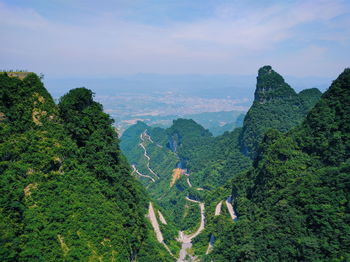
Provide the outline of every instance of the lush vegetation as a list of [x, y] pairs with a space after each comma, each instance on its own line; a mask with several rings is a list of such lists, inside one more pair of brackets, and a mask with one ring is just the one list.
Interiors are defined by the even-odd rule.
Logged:
[[140, 184], [130, 176], [131, 170], [119, 149], [117, 136], [111, 125], [112, 121], [102, 110], [102, 106], [94, 101], [92, 91], [82, 88], [73, 90], [63, 97], [57, 106], [36, 75], [30, 73], [22, 80], [3, 73], [0, 77], [0, 230], [0, 261], [69, 261], [102, 260], [129, 261], [137, 258], [138, 261], [149, 261], [156, 258], [166, 262], [173, 260], [161, 244], [156, 242], [155, 235], [145, 217], [149, 201]]
[[207, 260], [224, 261], [350, 261], [350, 175], [350, 70], [346, 69], [333, 83], [330, 88], [307, 116], [300, 126], [285, 134], [271, 130], [266, 134], [258, 151], [258, 156], [251, 171], [242, 174], [233, 179], [234, 191], [236, 198], [235, 205], [240, 219], [235, 223], [225, 224], [223, 230], [217, 235], [220, 240], [215, 243], [215, 249]]
[[190, 119], [178, 119], [173, 121], [173, 125], [166, 130], [169, 140], [167, 146], [174, 152], [176, 152], [183, 161], [184, 165], [183, 168], [188, 168], [190, 169], [198, 165], [191, 165], [187, 160], [192, 160], [196, 158], [201, 158], [197, 152], [197, 146], [209, 146], [208, 144], [212, 137], [212, 134], [194, 121]]
[[[223, 184], [230, 178], [240, 171], [250, 167], [252, 161], [240, 152], [238, 138], [241, 129], [237, 129], [233, 132], [227, 132], [223, 135], [218, 137], [213, 137], [210, 132], [192, 120], [180, 119], [174, 121], [173, 125], [169, 129], [154, 128], [140, 122], [126, 130], [121, 139], [121, 147], [128, 159], [130, 163], [134, 164], [141, 173], [152, 176], [151, 172], [147, 169], [147, 159], [144, 155], [144, 151], [140, 145], [141, 141], [145, 146], [150, 159], [149, 166], [161, 177], [153, 182], [147, 178], [138, 176], [140, 180], [146, 187], [149, 193], [168, 214], [180, 229], [195, 229], [199, 224], [200, 218], [198, 204], [190, 205], [184, 197], [189, 196], [193, 199], [203, 200], [208, 192]], [[181, 167], [191, 174], [189, 179], [194, 187], [189, 187], [186, 176], [182, 175], [171, 187], [172, 176], [172, 172], [175, 167]], [[145, 130], [152, 139], [153, 143], [146, 139], [143, 143], [140, 137]], [[198, 210], [195, 213], [189, 212], [187, 207], [193, 206], [192, 210]], [[199, 192], [198, 187], [205, 188]]]
[[190, 160], [191, 166], [197, 166], [193, 170], [191, 177], [192, 185], [202, 187], [208, 190], [212, 190], [219, 186], [225, 185], [226, 181], [233, 177], [238, 173], [250, 167], [251, 165], [251, 160], [240, 152], [239, 147], [239, 136], [242, 129], [238, 128], [231, 132], [226, 132], [222, 135], [211, 139], [208, 144], [200, 145], [196, 146], [196, 157]]
[[319, 99], [321, 92], [316, 88], [305, 90], [298, 94], [285, 82], [282, 76], [277, 73], [269, 66], [265, 66], [259, 69], [257, 80], [254, 103], [245, 117], [240, 141], [242, 152], [246, 155], [250, 155], [253, 159], [256, 155], [258, 146], [267, 130], [271, 128], [284, 132], [289, 130], [302, 122], [307, 113], [315, 104]]
[[[191, 119], [176, 119], [170, 128], [151, 127], [139, 122], [124, 132], [120, 145], [110, 117], [103, 112], [102, 105], [94, 101], [92, 91], [82, 88], [72, 90], [61, 98], [57, 106], [36, 74], [27, 73], [21, 77], [0, 72], [0, 257], [2, 261], [73, 261], [80, 260], [151, 261], [155, 259], [166, 261], [175, 260], [156, 239], [152, 228], [146, 217], [150, 196], [154, 201], [154, 208], [160, 222], [158, 210], [164, 214], [167, 224], [159, 223], [166, 244], [174, 255], [178, 253], [180, 244], [175, 241], [180, 229], [188, 234], [195, 231], [200, 221], [199, 204], [188, 201], [186, 196], [205, 203], [206, 226], [204, 231], [193, 240], [195, 253], [206, 261], [350, 261], [349, 173], [350, 169], [350, 70], [345, 70], [318, 102], [321, 93], [316, 89], [307, 89], [298, 94], [268, 65], [259, 70], [254, 103], [245, 118], [243, 127], [215, 137], [206, 129]], [[239, 220], [234, 223], [223, 203], [220, 215], [214, 216], [216, 205], [232, 195]], [[215, 236], [214, 250], [208, 256], [204, 256], [211, 236]]]
[[[191, 205], [185, 200], [186, 196], [206, 203], [206, 227], [202, 234], [194, 240], [195, 254], [204, 255], [211, 235], [217, 236], [217, 243], [221, 243], [219, 235], [224, 231], [224, 225], [233, 224], [226, 208], [222, 208], [222, 216], [214, 216], [215, 206], [221, 201], [232, 195], [231, 180], [236, 177], [241, 177], [238, 188], [254, 183], [248, 179], [242, 179], [246, 171], [251, 168], [252, 162], [250, 157], [242, 153], [242, 139], [249, 134], [249, 138], [257, 147], [268, 127], [275, 126], [280, 130], [285, 132], [300, 123], [302, 118], [319, 99], [320, 93], [317, 89], [311, 89], [305, 90], [298, 94], [276, 73], [269, 67], [263, 67], [259, 71], [255, 101], [245, 120], [243, 128], [237, 128], [233, 131], [215, 137], [207, 130], [193, 120], [185, 119], [174, 120], [172, 127], [166, 129], [150, 127], [141, 122], [131, 127], [122, 136], [121, 147], [131, 164], [135, 164], [141, 173], [153, 176], [147, 168], [147, 164], [160, 175], [160, 179], [153, 182], [146, 178], [139, 177], [149, 193], [165, 211], [178, 228], [192, 233], [199, 224], [199, 212], [198, 205]], [[172, 171], [176, 166], [186, 170], [189, 176], [181, 175], [171, 187]], [[146, 131], [152, 141], [142, 141], [141, 136]], [[141, 141], [150, 157], [149, 163], [144, 155], [144, 151], [140, 145]]]

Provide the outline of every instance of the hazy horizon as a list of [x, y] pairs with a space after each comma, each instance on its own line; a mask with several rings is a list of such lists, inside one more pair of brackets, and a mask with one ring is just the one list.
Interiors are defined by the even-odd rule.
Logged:
[[147, 114], [187, 114], [233, 110], [247, 110], [253, 101], [257, 72], [261, 66], [270, 65], [298, 92], [303, 89], [316, 87], [324, 92], [343, 69], [350, 64], [350, 2], [343, 0], [302, 0], [281, 1], [273, 0], [255, 1], [221, 0], [217, 1], [203, 0], [186, 1], [126, 0], [106, 0], [97, 2], [90, 0], [78, 0], [74, 1], [58, 0], [47, 1], [41, 0], [0, 0], [0, 15], [2, 42], [0, 53], [2, 59], [0, 69], [21, 69], [44, 74], [44, 85], [56, 99], [75, 87], [86, 87], [96, 93], [96, 98], [113, 117]]
[[[217, 90], [217, 92], [213, 92], [213, 96], [225, 97], [229, 96], [243, 97], [250, 95], [254, 92], [256, 81], [256, 75], [210, 74], [212, 75], [192, 74], [179, 74], [175, 75], [161, 74], [151, 74], [141, 73], [139, 74], [133, 74], [108, 77], [49, 77], [45, 75], [43, 80], [46, 86], [55, 97], [58, 98], [71, 89], [83, 86], [92, 90], [98, 95], [111, 95], [119, 93], [150, 92], [171, 92], [178, 91], [182, 93], [197, 93], [201, 96], [207, 96], [206, 92], [200, 92], [200, 90], [208, 91], [209, 90]], [[317, 88], [323, 92], [327, 89], [336, 76], [332, 77], [297, 77], [282, 74], [286, 82], [297, 92], [309, 88]], [[222, 93], [218, 91], [227, 90]]]
[[308, 76], [334, 78], [350, 63], [350, 2], [345, 0], [293, 1], [266, 0], [262, 1], [196, 0], [190, 2], [185, 0], [173, 1], [139, 0], [133, 1], [119, 0], [115, 1], [109, 0], [100, 1], [82, 0], [71, 1], [57, 0], [50, 1], [0, 0], [0, 13], [2, 44], [0, 52], [2, 58], [1, 69], [23, 69], [45, 74], [48, 78], [63, 77], [100, 77], [104, 78], [141, 73], [182, 75], [187, 74], [213, 75], [220, 74], [245, 75], [255, 75], [259, 67], [268, 64], [281, 74], [302, 77]]

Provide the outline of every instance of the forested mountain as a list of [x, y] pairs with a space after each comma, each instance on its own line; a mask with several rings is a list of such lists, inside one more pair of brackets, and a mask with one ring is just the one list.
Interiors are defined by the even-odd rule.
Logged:
[[[244, 121], [243, 129], [238, 128], [231, 132], [227, 132], [220, 136], [215, 137], [207, 130], [192, 120], [184, 119], [175, 120], [170, 128], [164, 129], [150, 127], [141, 122], [129, 128], [122, 136], [121, 147], [130, 162], [138, 166], [142, 173], [152, 177], [152, 173], [147, 169], [147, 162], [164, 177], [168, 180], [168, 184], [171, 179], [171, 172], [176, 167], [180, 167], [190, 173], [192, 184], [200, 188], [213, 189], [217, 186], [221, 186], [236, 174], [250, 166], [252, 162], [242, 153], [249, 153], [241, 147], [250, 141], [251, 145], [257, 146], [266, 130], [275, 127], [279, 130], [286, 131], [300, 123], [303, 117], [317, 101], [321, 93], [318, 89], [308, 89], [297, 94], [283, 79], [280, 75], [273, 71], [269, 65], [259, 69], [255, 94], [255, 100]], [[156, 143], [146, 143], [148, 153], [151, 157], [150, 161], [144, 158], [144, 151], [140, 146], [141, 134], [146, 131]], [[146, 177], [139, 176], [142, 181], [149, 182]], [[175, 153], [171, 154], [169, 150]], [[159, 191], [159, 185], [156, 190]]]
[[[203, 128], [203, 127], [192, 120], [184, 119], [178, 119], [173, 121], [173, 125], [169, 128], [166, 131], [169, 140], [168, 142], [168, 146], [172, 151], [177, 153], [183, 162], [187, 163], [189, 159], [191, 161], [198, 156], [200, 157], [197, 150], [197, 146], [207, 145], [213, 136], [208, 130]], [[189, 167], [191, 169], [191, 163]], [[184, 168], [187, 166], [185, 164]]]
[[301, 122], [309, 111], [315, 104], [321, 96], [321, 92], [315, 88], [301, 91], [298, 95], [284, 80], [283, 77], [276, 72], [269, 66], [263, 66], [258, 72], [257, 81], [253, 104], [245, 116], [241, 138], [241, 149], [244, 154], [249, 155], [253, 158], [256, 154], [257, 148], [263, 137], [265, 132], [270, 128], [285, 132], [301, 123]]
[[173, 261], [163, 246], [157, 242], [151, 226], [145, 217], [149, 200], [141, 185], [130, 175], [131, 169], [119, 149], [117, 136], [111, 125], [112, 121], [107, 114], [103, 113], [101, 105], [93, 101], [92, 91], [82, 88], [73, 90], [61, 98], [59, 105], [55, 104], [52, 98], [36, 75], [30, 72], [22, 79], [2, 73], [0, 77], [0, 253], [1, 261], [133, 261], [150, 261], [156, 258], [165, 261]]
[[258, 156], [251, 170], [233, 179], [233, 194], [236, 195], [235, 204], [239, 219], [236, 223], [225, 224], [218, 233], [219, 240], [207, 261], [350, 261], [350, 253], [350, 153], [350, 69], [346, 69], [332, 84], [328, 91], [324, 93], [321, 99], [308, 115], [301, 125], [286, 134], [282, 134], [277, 131], [269, 131], [264, 137], [258, 151]]
[[[115, 125], [118, 130], [118, 134], [122, 135], [126, 129], [135, 124], [139, 121], [143, 122], [149, 126], [156, 127], [167, 128], [171, 126], [173, 121], [179, 118], [187, 119], [191, 119], [202, 126], [207, 129], [215, 136], [221, 135], [227, 131], [231, 131], [235, 128], [242, 127], [245, 115], [245, 111], [238, 111], [234, 110], [232, 111], [227, 111], [205, 112], [193, 114], [175, 115], [163, 115], [166, 113], [161, 111], [160, 115], [157, 114], [153, 115], [143, 114], [143, 113], [134, 115], [118, 116], [118, 112], [114, 112], [112, 116], [114, 117], [115, 121]], [[110, 101], [106, 104], [112, 107], [115, 105], [117, 106], [119, 101], [115, 102], [112, 106]], [[173, 98], [171, 98], [181, 104], [185, 103]], [[186, 103], [187, 107], [192, 103]], [[130, 108], [134, 105], [130, 103]], [[197, 107], [194, 102], [193, 107]], [[109, 111], [112, 109], [105, 108]], [[162, 99], [166, 100], [166, 96]], [[211, 102], [206, 102], [209, 104]]]
[[307, 89], [298, 94], [268, 65], [259, 70], [254, 102], [245, 118], [243, 127], [215, 137], [212, 133], [191, 119], [176, 119], [170, 128], [151, 127], [139, 121], [124, 132], [120, 143], [109, 116], [103, 112], [102, 105], [94, 101], [92, 91], [84, 88], [73, 89], [55, 103], [37, 76], [31, 72], [20, 78], [0, 73], [0, 261], [152, 261], [156, 259], [160, 261], [191, 261], [198, 259], [204, 261], [350, 261], [350, 206], [349, 201], [350, 177], [350, 70], [346, 69], [323, 96], [317, 89]]
[[[226, 132], [222, 135], [215, 137], [207, 130], [192, 120], [180, 119], [174, 121], [172, 126], [166, 129], [150, 127], [140, 121], [126, 131], [121, 138], [121, 148], [136, 170], [134, 174], [141, 180], [150, 194], [165, 211], [174, 222], [178, 229], [187, 232], [192, 232], [200, 226], [200, 210], [190, 205], [188, 201], [193, 199], [199, 203], [205, 203], [205, 228], [193, 241], [195, 254], [203, 259], [213, 245], [219, 246], [222, 239], [222, 230], [229, 224], [233, 224], [232, 219], [236, 216], [234, 209], [230, 210], [231, 203], [238, 191], [232, 192], [232, 179], [242, 179], [236, 184], [239, 188], [254, 183], [244, 175], [252, 166], [252, 160], [256, 155], [255, 151], [260, 152], [257, 147], [268, 129], [274, 127], [280, 131], [285, 132], [301, 123], [302, 119], [317, 101], [321, 93], [316, 89], [308, 89], [297, 94], [289, 85], [285, 83], [282, 77], [272, 70], [270, 66], [260, 68], [258, 77], [254, 103], [245, 118], [243, 128], [237, 128], [231, 132]], [[254, 151], [241, 150], [246, 141], [250, 141]], [[271, 131], [272, 134], [279, 131]], [[227, 211], [223, 206], [227, 205]]]

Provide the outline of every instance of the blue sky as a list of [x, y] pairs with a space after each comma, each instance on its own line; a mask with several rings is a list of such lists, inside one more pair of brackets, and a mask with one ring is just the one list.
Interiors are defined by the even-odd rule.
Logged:
[[170, 74], [221, 74], [250, 75], [255, 74], [260, 66], [270, 64], [280, 73], [299, 77], [310, 76], [334, 77], [350, 64], [350, 0], [309, 0], [297, 1], [247, 0], [243, 1], [205, 0], [149, 0], [97, 0], [0, 0], [0, 50], [1, 62], [0, 67], [4, 69], [25, 69], [53, 76], [97, 76], [101, 77], [141, 73]]

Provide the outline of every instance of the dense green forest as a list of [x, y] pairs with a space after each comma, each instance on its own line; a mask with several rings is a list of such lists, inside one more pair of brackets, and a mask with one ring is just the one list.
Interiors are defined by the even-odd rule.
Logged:
[[[182, 222], [177, 211], [182, 211], [175, 197], [189, 195], [189, 189], [184, 178], [177, 180], [174, 188], [169, 189], [172, 171], [176, 167], [181, 167], [191, 174], [190, 179], [192, 185], [209, 191], [223, 185], [230, 179], [240, 172], [249, 168], [252, 162], [250, 158], [241, 151], [242, 141], [246, 136], [257, 145], [265, 131], [270, 127], [276, 126], [282, 131], [286, 131], [300, 123], [302, 116], [316, 103], [321, 93], [318, 89], [304, 90], [298, 95], [283, 79], [280, 75], [272, 70], [270, 66], [260, 68], [258, 77], [254, 103], [245, 118], [243, 128], [237, 128], [231, 132], [226, 132], [222, 135], [215, 137], [208, 131], [191, 119], [176, 119], [170, 128], [164, 129], [157, 127], [152, 127], [140, 122], [126, 130], [121, 139], [121, 147], [129, 162], [137, 166], [141, 173], [153, 177], [146, 165], [148, 161], [144, 156], [144, 151], [140, 146], [141, 141], [140, 136], [145, 129], [155, 143], [146, 143], [147, 152], [151, 159], [148, 164], [160, 174], [160, 180], [152, 183], [145, 177], [139, 177], [150, 193], [155, 198], [161, 198], [162, 206], [171, 210], [176, 209], [175, 219], [180, 225]], [[268, 100], [262, 107], [259, 101]], [[273, 118], [274, 126], [267, 120]], [[271, 90], [265, 90], [271, 84]], [[294, 109], [290, 110], [291, 102]], [[172, 192], [176, 190], [181, 192]]]
[[[198, 214], [191, 214], [184, 206], [189, 203], [185, 200], [186, 195], [198, 200], [202, 200], [209, 190], [215, 189], [216, 187], [225, 183], [229, 177], [251, 166], [251, 160], [240, 152], [238, 143], [239, 133], [241, 129], [237, 129], [233, 132], [226, 132], [223, 136], [213, 137], [211, 133], [192, 120], [183, 119], [179, 119], [174, 121], [173, 125], [169, 128], [165, 129], [150, 127], [145, 124], [140, 122], [126, 130], [121, 139], [121, 147], [128, 159], [142, 174], [154, 178], [154, 182], [147, 177], [136, 175], [147, 189], [149, 193], [168, 213], [178, 227], [185, 229], [184, 225], [190, 225], [192, 228], [199, 223]], [[190, 177], [182, 175], [171, 185], [173, 178], [173, 169], [180, 167], [187, 172], [191, 172]], [[150, 137], [152, 142], [146, 139], [143, 143], [141, 137], [145, 130]], [[144, 150], [140, 145], [141, 141], [145, 146], [150, 160], [148, 161], [144, 154]], [[147, 167], [148, 162], [150, 167], [159, 176], [158, 180]], [[192, 216], [196, 220], [194, 222], [188, 219], [188, 216]], [[193, 187], [189, 186], [187, 179], [192, 183]], [[199, 191], [198, 188], [204, 189]]]
[[328, 91], [311, 111], [301, 125], [286, 134], [282, 134], [277, 131], [269, 131], [264, 137], [258, 151], [258, 156], [251, 170], [233, 179], [232, 183], [236, 196], [235, 205], [240, 219], [235, 223], [225, 224], [218, 236], [220, 238], [208, 260], [225, 261], [350, 261], [350, 175], [350, 69], [346, 69], [332, 84]]
[[0, 261], [128, 261], [133, 260], [150, 261], [156, 258], [166, 262], [173, 260], [161, 244], [157, 242], [151, 225], [145, 218], [149, 200], [141, 185], [130, 175], [131, 170], [119, 148], [117, 135], [111, 125], [112, 121], [108, 115], [103, 113], [101, 105], [93, 101], [93, 92], [84, 88], [74, 89], [60, 99], [59, 105], [56, 105], [38, 77], [32, 73], [28, 73], [22, 80], [4, 73], [0, 75], [0, 230]]
[[[140, 121], [125, 131], [120, 141], [113, 126], [113, 120], [103, 110], [102, 105], [94, 101], [94, 92], [85, 88], [76, 88], [63, 95], [56, 104], [36, 74], [28, 73], [22, 77], [10, 76], [5, 72], [0, 75], [0, 261], [142, 261], [175, 261], [179, 255], [181, 234], [190, 237], [195, 234], [186, 253], [196, 256], [200, 261], [350, 261], [350, 176], [350, 69], [346, 69], [322, 96], [319, 90], [312, 88], [297, 93], [269, 66], [263, 66], [258, 73], [254, 102], [244, 119], [243, 127], [216, 136], [191, 119], [176, 119], [170, 128], [151, 127]], [[161, 241], [152, 219], [150, 202], [161, 234]], [[202, 207], [204, 212], [204, 227], [200, 230], [202, 223]]]
[[[192, 231], [199, 226], [199, 213], [197, 205], [197, 214], [190, 214], [189, 205], [186, 196], [206, 204], [206, 225], [204, 230], [193, 242], [195, 254], [204, 259], [209, 240], [214, 235], [216, 240], [215, 247], [221, 244], [223, 231], [229, 224], [233, 224], [225, 202], [230, 195], [237, 195], [237, 188], [241, 190], [248, 184], [255, 183], [250, 178], [246, 178], [246, 173], [257, 160], [256, 156], [262, 149], [258, 147], [264, 135], [269, 130], [274, 127], [281, 132], [286, 132], [301, 123], [303, 118], [319, 100], [321, 93], [318, 89], [310, 89], [304, 90], [297, 94], [283, 79], [278, 73], [274, 72], [270, 66], [264, 66], [259, 71], [254, 103], [245, 118], [243, 128], [237, 128], [231, 132], [226, 132], [222, 135], [215, 137], [207, 130], [192, 120], [184, 119], [175, 120], [170, 128], [164, 129], [156, 127], [152, 127], [140, 122], [126, 130], [121, 139], [121, 147], [130, 162], [145, 174], [152, 177], [152, 172], [148, 170], [147, 163], [160, 177], [153, 182], [144, 177], [138, 177], [146, 187], [148, 192], [167, 213], [179, 230]], [[171, 184], [174, 176], [172, 172], [175, 168], [181, 168], [184, 172]], [[215, 207], [222, 201], [221, 215], [214, 216]], [[246, 141], [252, 142], [250, 150], [243, 149]], [[232, 191], [232, 178], [236, 181], [235, 190]], [[141, 138], [146, 134], [148, 142]], [[146, 148], [142, 148], [141, 143]], [[149, 159], [145, 155], [146, 151]]]
[[284, 81], [283, 77], [276, 72], [269, 66], [263, 66], [258, 72], [254, 103], [249, 110], [244, 120], [243, 128], [240, 140], [242, 152], [246, 155], [250, 155], [253, 159], [255, 157], [259, 143], [261, 142], [265, 132], [270, 128], [285, 132], [299, 124], [310, 110], [320, 98], [321, 93], [318, 89], [314, 88], [302, 91], [298, 94]]

